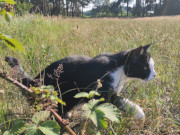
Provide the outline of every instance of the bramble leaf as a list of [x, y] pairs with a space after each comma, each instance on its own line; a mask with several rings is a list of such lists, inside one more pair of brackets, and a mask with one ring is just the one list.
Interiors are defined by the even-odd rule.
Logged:
[[104, 112], [103, 112], [100, 110], [94, 109], [96, 110], [92, 110], [91, 115], [90, 113], [89, 119], [91, 119], [94, 124], [97, 128], [102, 128], [107, 129], [107, 122], [105, 117]]
[[101, 101], [94, 99], [91, 100], [87, 103], [83, 105], [83, 110], [86, 111], [91, 111], [94, 107], [95, 109], [96, 105]]
[[99, 128], [101, 127], [107, 129], [107, 123], [106, 118], [107, 118], [113, 122], [119, 122], [121, 119], [121, 114], [119, 109], [115, 106], [113, 104], [107, 103], [102, 104], [98, 105], [99, 102], [104, 101], [102, 97], [100, 100], [93, 99], [88, 102], [89, 103], [83, 104], [85, 105], [81, 108], [84, 110], [84, 115], [86, 119], [91, 119], [95, 126]]
[[90, 95], [86, 92], [81, 92], [77, 94], [73, 97], [75, 98], [79, 98], [88, 97]]
[[13, 50], [15, 50], [16, 49], [21, 51], [24, 52], [24, 49], [21, 43], [17, 40], [9, 37], [10, 36], [4, 35], [1, 33], [0, 34], [0, 40], [2, 40], [7, 46]]
[[42, 132], [40, 131], [36, 125], [30, 125], [26, 128], [25, 135], [42, 135]]
[[90, 91], [89, 94], [88, 98], [90, 98], [96, 96], [100, 96], [100, 94], [96, 91]]
[[107, 118], [113, 122], [119, 122], [121, 119], [121, 113], [119, 109], [115, 106], [113, 104], [107, 103], [103, 103], [105, 104], [102, 104], [96, 107], [96, 109], [101, 110], [103, 112], [104, 112], [106, 118]]
[[86, 104], [85, 103], [83, 107], [84, 113], [85, 118], [87, 118], [91, 119], [95, 126], [99, 128], [102, 127], [100, 128], [105, 128], [106, 130], [107, 126], [107, 123], [104, 112], [100, 110], [97, 109], [97, 106], [100, 101], [98, 100], [93, 99], [91, 100]]
[[14, 135], [18, 134], [22, 134], [25, 130], [26, 126], [25, 128], [25, 124], [22, 120], [19, 120], [15, 121], [15, 123], [12, 128], [10, 132], [10, 134]]
[[60, 133], [60, 127], [57, 122], [56, 122], [52, 120], [48, 120], [50, 121], [46, 121], [40, 124], [39, 128], [41, 131], [42, 132], [44, 133], [42, 134], [49, 135], [59, 135]]
[[36, 124], [38, 125], [41, 121], [45, 121], [50, 115], [50, 112], [48, 111], [41, 111], [36, 113], [35, 113], [32, 118], [32, 121]]
[[5, 135], [10, 135], [10, 131], [6, 131], [2, 134]]
[[89, 93], [85, 92], [81, 92], [75, 95], [74, 98], [81, 98], [86, 97], [87, 98], [91, 98], [95, 96], [100, 96], [100, 94], [96, 91], [90, 91]]

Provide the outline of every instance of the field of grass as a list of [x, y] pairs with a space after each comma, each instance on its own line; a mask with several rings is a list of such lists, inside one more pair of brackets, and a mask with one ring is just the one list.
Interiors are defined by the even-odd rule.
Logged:
[[[122, 95], [128, 98], [141, 106], [145, 112], [146, 118], [144, 127], [134, 130], [130, 129], [131, 120], [129, 123], [126, 117], [123, 118], [124, 122], [117, 126], [110, 124], [109, 129], [105, 132], [109, 135], [111, 130], [115, 134], [148, 134], [146, 135], [153, 134], [180, 134], [180, 16], [127, 19], [115, 19], [111, 18], [93, 19], [66, 19], [54, 17], [47, 17], [28, 15], [27, 16], [14, 18], [10, 25], [8, 24], [0, 17], [0, 31], [7, 35], [10, 35], [21, 41], [25, 49], [25, 53], [11, 50], [0, 42], [0, 56], [1, 60], [5, 56], [13, 56], [18, 58], [24, 64], [23, 67], [31, 76], [35, 76], [45, 67], [51, 63], [62, 58], [70, 55], [81, 54], [93, 57], [100, 53], [109, 52], [114, 53], [119, 51], [137, 47], [146, 44], [153, 43], [151, 47], [150, 52], [155, 62], [155, 69], [158, 75], [156, 79], [149, 83], [143, 83], [138, 80], [132, 82], [131, 80], [126, 83]], [[21, 92], [14, 86], [1, 79], [0, 80], [0, 90], [5, 92], [4, 94], [0, 93], [0, 128], [8, 128], [11, 120], [22, 118], [29, 118], [31, 113], [30, 108], [27, 103]]]

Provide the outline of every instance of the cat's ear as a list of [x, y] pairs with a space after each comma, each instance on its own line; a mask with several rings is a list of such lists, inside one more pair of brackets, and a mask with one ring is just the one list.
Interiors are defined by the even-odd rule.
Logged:
[[142, 46], [139, 47], [135, 49], [131, 51], [133, 52], [131, 52], [133, 57], [136, 58], [137, 58], [144, 53], [144, 50]]
[[150, 46], [151, 46], [152, 43], [148, 44], [144, 46], [143, 45], [143, 49], [146, 53], [148, 51]]
[[137, 48], [132, 50], [130, 53], [130, 57], [133, 59], [138, 59], [140, 55], [141, 56], [144, 52], [144, 50], [142, 46], [141, 46]]

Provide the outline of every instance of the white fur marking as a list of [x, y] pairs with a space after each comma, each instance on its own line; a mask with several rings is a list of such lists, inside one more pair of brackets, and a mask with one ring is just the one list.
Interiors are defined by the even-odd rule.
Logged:
[[143, 111], [140, 107], [141, 106], [139, 106], [136, 104], [132, 102], [127, 99], [120, 99], [120, 101], [122, 105], [121, 109], [122, 109], [131, 114], [133, 114], [133, 118], [137, 120], [144, 120], [145, 119], [145, 115]]
[[150, 74], [148, 78], [145, 80], [149, 81], [154, 79], [156, 75], [156, 73], [154, 69], [154, 61], [151, 57], [149, 61]]
[[135, 111], [134, 119], [142, 120], [145, 119], [145, 115], [143, 111], [140, 107], [140, 105], [139, 107], [136, 103], [135, 106], [136, 113]]
[[127, 78], [124, 72], [124, 67], [122, 66], [118, 68], [116, 69], [118, 70], [113, 71], [115, 72], [110, 73], [110, 77], [111, 76], [113, 80], [112, 84], [111, 84], [114, 90], [117, 94], [118, 96], [119, 94], [122, 89]]

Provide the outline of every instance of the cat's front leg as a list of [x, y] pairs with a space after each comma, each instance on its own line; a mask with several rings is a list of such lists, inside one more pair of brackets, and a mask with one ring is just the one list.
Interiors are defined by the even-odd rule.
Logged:
[[137, 121], [141, 123], [143, 125], [144, 125], [145, 119], [145, 115], [141, 107], [135, 103], [132, 102], [125, 98], [120, 98], [120, 100], [118, 108], [125, 111], [125, 112], [130, 114], [134, 116], [132, 117]]

